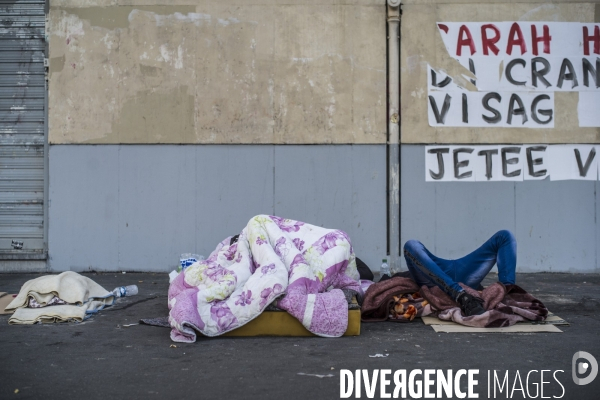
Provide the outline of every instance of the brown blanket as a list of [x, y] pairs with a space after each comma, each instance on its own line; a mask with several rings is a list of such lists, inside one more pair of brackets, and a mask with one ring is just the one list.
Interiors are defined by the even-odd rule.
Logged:
[[503, 327], [513, 325], [518, 322], [527, 320], [538, 321], [545, 320], [548, 312], [543, 303], [516, 285], [505, 285], [498, 283], [489, 286], [480, 292], [460, 283], [462, 288], [472, 295], [481, 298], [487, 311], [480, 315], [467, 317], [463, 315], [457, 303], [453, 300], [438, 287], [429, 288], [425, 286], [419, 288], [415, 282], [408, 278], [397, 277], [381, 282], [372, 284], [367, 291], [361, 309], [361, 317], [364, 322], [386, 321], [409, 322], [415, 318], [432, 314], [437, 315], [439, 319], [453, 321], [463, 325], [477, 327]]
[[[420, 287], [411, 279], [399, 277], [395, 277], [390, 279], [370, 285], [365, 294], [361, 308], [361, 320], [364, 322], [371, 322], [384, 321], [388, 320], [390, 313], [390, 308], [394, 306], [397, 301], [393, 298], [418, 292]], [[411, 321], [409, 318], [406, 322]]]

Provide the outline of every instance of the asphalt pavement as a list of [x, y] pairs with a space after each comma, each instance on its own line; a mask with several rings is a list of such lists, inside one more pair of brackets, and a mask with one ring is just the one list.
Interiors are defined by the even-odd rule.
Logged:
[[[114, 305], [82, 323], [8, 326], [8, 316], [0, 315], [0, 399], [286, 399], [340, 399], [340, 370], [366, 370], [372, 380], [374, 371], [389, 369], [393, 373], [399, 370], [413, 371], [419, 369], [452, 370], [455, 375], [460, 370], [478, 370], [474, 391], [481, 398], [532, 398], [543, 386], [545, 398], [582, 399], [600, 399], [600, 376], [587, 385], [576, 385], [572, 377], [572, 358], [577, 351], [585, 351], [600, 361], [600, 274], [519, 274], [516, 282], [543, 301], [551, 311], [570, 322], [571, 326], [559, 327], [564, 333], [438, 333], [418, 320], [408, 324], [388, 322], [362, 324], [361, 336], [336, 338], [298, 338], [276, 337], [241, 338], [201, 338], [194, 344], [173, 343], [169, 337], [169, 329], [143, 325], [124, 326], [137, 323], [139, 319], [168, 315], [167, 300], [168, 274], [136, 273], [90, 273], [86, 275], [109, 290], [117, 286], [136, 284], [140, 287], [138, 296], [121, 299]], [[23, 283], [40, 274], [1, 274], [0, 291], [17, 293]], [[453, 398], [467, 390], [466, 374]], [[494, 383], [494, 370], [499, 384], [507, 377], [503, 392]], [[359, 398], [369, 398], [363, 385]], [[484, 284], [493, 282], [496, 276], [490, 275]], [[374, 398], [382, 396], [378, 386]], [[389, 391], [393, 395], [393, 378]]]

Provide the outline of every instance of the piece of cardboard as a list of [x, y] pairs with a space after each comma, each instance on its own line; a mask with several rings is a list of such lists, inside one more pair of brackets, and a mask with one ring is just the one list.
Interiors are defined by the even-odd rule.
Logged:
[[508, 327], [496, 328], [478, 328], [465, 326], [457, 324], [451, 325], [431, 325], [435, 332], [442, 333], [536, 333], [540, 332], [553, 333], [563, 333], [560, 329], [553, 325], [543, 325], [521, 324], [516, 324]]
[[[570, 324], [566, 321], [553, 313], [549, 313], [547, 318], [543, 321], [526, 321], [518, 322], [517, 325], [550, 325], [569, 326]], [[436, 317], [426, 316], [421, 318], [425, 325], [460, 325], [453, 321], [449, 321], [441, 320]]]
[[14, 298], [15, 295], [9, 294], [5, 292], [0, 292], [0, 314], [12, 314], [13, 312], [14, 311], [8, 312], [4, 311], [7, 306], [11, 303]]
[[551, 325], [566, 326], [570, 326], [570, 323], [569, 323], [560, 317], [550, 313], [549, 314], [545, 321], [524, 321], [519, 323], [523, 324], [527, 324], [527, 323], [535, 325]]
[[441, 320], [436, 317], [429, 316], [425, 316], [421, 318], [424, 324], [429, 326], [434, 325], [459, 325], [452, 321]]

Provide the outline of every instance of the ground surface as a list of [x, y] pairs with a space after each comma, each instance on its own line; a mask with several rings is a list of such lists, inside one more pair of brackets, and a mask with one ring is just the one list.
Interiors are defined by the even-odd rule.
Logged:
[[[167, 274], [86, 274], [110, 291], [113, 287], [136, 283], [141, 290], [138, 296], [122, 299], [114, 306], [83, 323], [18, 326], [7, 325], [8, 316], [0, 316], [0, 399], [177, 399], [335, 399], [340, 397], [340, 369], [385, 369], [465, 369], [479, 369], [478, 398], [488, 398], [488, 370], [504, 374], [509, 370], [509, 386], [513, 385], [518, 369], [524, 386], [529, 370], [551, 370], [544, 375], [544, 397], [561, 396], [563, 391], [552, 376], [555, 370], [564, 370], [555, 375], [564, 388], [564, 399], [600, 399], [600, 376], [588, 386], [576, 386], [571, 377], [571, 361], [575, 351], [587, 351], [600, 360], [600, 275], [540, 274], [518, 275], [518, 283], [546, 303], [549, 309], [570, 322], [571, 326], [561, 328], [565, 333], [508, 334], [438, 334], [419, 320], [409, 324], [387, 323], [363, 324], [361, 336], [334, 339], [314, 338], [203, 338], [192, 344], [171, 346], [168, 329], [141, 325], [122, 327], [143, 318], [167, 316]], [[0, 278], [0, 290], [16, 293], [24, 282], [37, 276], [32, 274], [2, 274]], [[532, 398], [540, 381], [540, 373], [530, 374], [529, 389]], [[519, 391], [514, 391], [512, 398], [527, 398]], [[368, 357], [379, 353], [390, 355], [382, 358]], [[506, 392], [496, 394], [498, 398], [507, 398]], [[312, 375], [334, 375], [321, 378]], [[363, 389], [361, 398], [367, 398]]]

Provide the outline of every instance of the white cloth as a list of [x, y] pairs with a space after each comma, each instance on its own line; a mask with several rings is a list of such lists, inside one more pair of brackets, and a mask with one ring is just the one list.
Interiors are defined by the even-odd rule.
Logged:
[[[6, 307], [6, 311], [16, 310], [9, 320], [9, 324], [32, 324], [38, 322], [47, 322], [82, 321], [92, 314], [107, 306], [114, 304], [115, 298], [113, 294], [109, 292], [92, 280], [75, 272], [69, 271], [56, 275], [46, 275], [26, 282], [15, 299]], [[60, 305], [46, 306], [56, 296], [70, 304]], [[38, 304], [45, 306], [40, 308], [27, 308], [29, 298], [34, 298]]]

